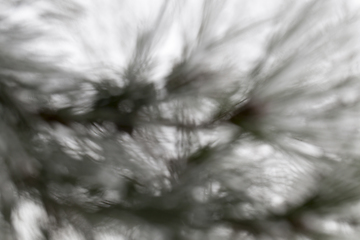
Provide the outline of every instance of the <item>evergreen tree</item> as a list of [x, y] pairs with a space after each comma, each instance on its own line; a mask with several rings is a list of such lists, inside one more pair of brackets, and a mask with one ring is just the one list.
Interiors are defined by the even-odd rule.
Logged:
[[359, 239], [360, 162], [359, 96], [357, 16], [349, 1], [248, 1], [244, 0], [162, 1], [98, 0], [80, 1], [13, 1], [0, 1], [0, 204], [0, 239], [135, 239], [347, 239]]

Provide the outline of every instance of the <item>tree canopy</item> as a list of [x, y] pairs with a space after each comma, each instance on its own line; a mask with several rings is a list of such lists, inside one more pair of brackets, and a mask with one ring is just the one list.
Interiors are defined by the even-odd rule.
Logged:
[[245, 239], [359, 239], [360, 161], [359, 47], [358, 16], [349, 1], [279, 1], [215, 0], [193, 1], [127, 1], [106, 0], [24, 1], [0, 1], [0, 239], [83, 239], [90, 240], [113, 239]]

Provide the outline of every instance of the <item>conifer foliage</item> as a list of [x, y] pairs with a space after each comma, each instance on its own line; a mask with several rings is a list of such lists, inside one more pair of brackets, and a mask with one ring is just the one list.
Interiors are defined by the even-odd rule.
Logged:
[[350, 1], [322, 0], [297, 1], [265, 0], [142, 1], [116, 0], [17, 1], [7, 0], [0, 3], [0, 239], [84, 239], [88, 240], [115, 239], [245, 239], [359, 239], [360, 179], [360, 102], [358, 18]]

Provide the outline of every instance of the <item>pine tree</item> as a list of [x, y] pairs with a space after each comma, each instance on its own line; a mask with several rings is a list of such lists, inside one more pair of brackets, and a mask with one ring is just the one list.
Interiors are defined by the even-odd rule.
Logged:
[[358, 17], [348, 1], [248, 1], [244, 0], [160, 1], [73, 0], [59, 1], [0, 1], [0, 211], [0, 239], [180, 239], [359, 239], [360, 170], [358, 145], [360, 138], [358, 56]]

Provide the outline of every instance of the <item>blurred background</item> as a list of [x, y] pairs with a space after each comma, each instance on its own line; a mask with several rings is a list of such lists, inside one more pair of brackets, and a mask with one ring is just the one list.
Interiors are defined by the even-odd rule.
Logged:
[[121, 0], [56, 0], [52, 1], [2, 0], [0, 7], [0, 240], [25, 240], [49, 239], [53, 240], [172, 239], [252, 239], [359, 239], [360, 184], [359, 59], [359, 1], [309, 0], [304, 1], [264, 0], [174, 0], [167, 1]]

